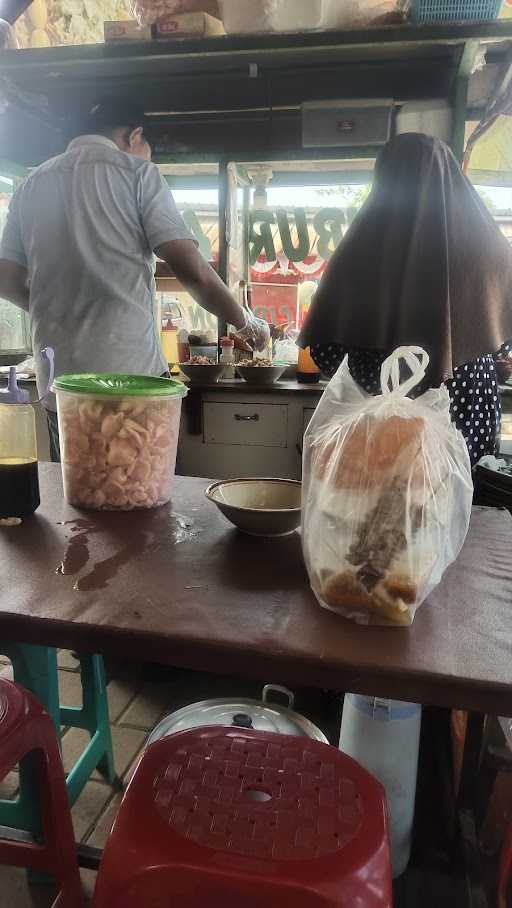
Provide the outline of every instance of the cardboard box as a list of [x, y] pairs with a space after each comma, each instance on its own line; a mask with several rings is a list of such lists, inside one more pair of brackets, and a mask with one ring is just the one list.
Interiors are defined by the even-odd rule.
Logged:
[[110, 43], [130, 41], [148, 41], [152, 39], [151, 26], [140, 26], [136, 20], [127, 20], [125, 21], [104, 21], [104, 39], [106, 43]]
[[170, 15], [164, 16], [156, 22], [154, 27], [155, 31], [155, 37], [159, 39], [165, 39], [191, 37], [206, 37], [224, 35], [225, 31], [223, 23], [218, 19], [205, 13], [188, 13], [190, 14]]

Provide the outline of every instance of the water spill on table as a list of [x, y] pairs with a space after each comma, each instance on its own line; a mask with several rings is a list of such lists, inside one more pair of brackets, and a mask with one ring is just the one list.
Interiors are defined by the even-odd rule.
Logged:
[[89, 533], [93, 532], [97, 529], [95, 524], [90, 520], [83, 518], [77, 518], [72, 520], [58, 523], [59, 526], [64, 526], [69, 527], [72, 534], [77, 534], [71, 536], [66, 546], [61, 564], [56, 568], [56, 573], [63, 576], [74, 575], [80, 572], [87, 564], [90, 558], [89, 543]]
[[91, 591], [105, 589], [111, 580], [115, 578], [120, 568], [146, 550], [149, 541], [148, 534], [142, 533], [140, 537], [136, 536], [133, 540], [122, 547], [116, 554], [96, 562], [90, 571], [76, 580], [73, 589], [77, 591]]
[[[133, 531], [128, 535], [119, 520], [123, 515], [111, 513], [103, 515], [100, 523], [91, 518], [77, 518], [57, 524], [67, 528], [71, 535], [66, 545], [62, 561], [55, 571], [59, 575], [77, 577], [73, 586], [74, 591], [89, 592], [106, 588], [117, 575], [120, 569], [134, 559], [149, 552], [153, 552], [165, 546], [182, 544], [198, 536], [200, 531], [196, 529], [194, 520], [187, 516], [162, 510], [158, 515], [140, 511], [140, 526], [131, 525]], [[121, 536], [118, 540], [118, 550], [112, 554], [91, 563], [91, 536], [107, 532], [110, 537]]]
[[57, 522], [58, 526], [70, 527], [72, 531], [94, 531], [97, 527], [97, 523], [91, 519], [81, 518], [75, 518], [68, 521], [63, 521]]
[[80, 533], [70, 539], [65, 550], [61, 565], [57, 569], [57, 573], [63, 575], [73, 575], [78, 573], [87, 565], [90, 556], [89, 547], [89, 541], [86, 533]]

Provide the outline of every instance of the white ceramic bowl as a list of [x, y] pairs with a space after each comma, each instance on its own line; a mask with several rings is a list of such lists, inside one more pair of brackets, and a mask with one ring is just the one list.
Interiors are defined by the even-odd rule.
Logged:
[[270, 537], [288, 535], [299, 527], [301, 520], [301, 495], [302, 485], [299, 481], [279, 479], [233, 479], [214, 483], [206, 491], [206, 497], [217, 506], [230, 522], [244, 532], [251, 535]]

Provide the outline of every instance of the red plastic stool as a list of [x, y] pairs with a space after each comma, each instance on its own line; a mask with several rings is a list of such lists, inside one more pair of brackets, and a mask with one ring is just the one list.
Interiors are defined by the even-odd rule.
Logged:
[[391, 908], [392, 892], [385, 798], [382, 786], [359, 765], [334, 747], [299, 738], [255, 731], [215, 727], [177, 733], [150, 746], [143, 755], [122, 802], [101, 862], [93, 908], [169, 908], [170, 904], [185, 908], [224, 908], [239, 905], [245, 908], [316, 908]]
[[508, 892], [512, 867], [512, 824], [509, 824], [506, 831], [502, 848], [498, 876], [497, 908], [507, 908], [508, 902]]
[[36, 871], [49, 873], [56, 878], [60, 887], [59, 893], [54, 903], [54, 908], [80, 908], [83, 904], [81, 885], [65, 779], [54, 723], [35, 698], [23, 688], [0, 678], [0, 779], [4, 778], [23, 758], [33, 759], [38, 789], [33, 793], [40, 798], [43, 824], [43, 843], [8, 840], [6, 827], [0, 827], [0, 864], [5, 864], [30, 868]]

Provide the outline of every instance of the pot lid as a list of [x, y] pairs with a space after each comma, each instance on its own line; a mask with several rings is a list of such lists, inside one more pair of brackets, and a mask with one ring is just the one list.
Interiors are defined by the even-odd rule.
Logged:
[[55, 379], [52, 390], [69, 392], [78, 394], [95, 395], [110, 397], [184, 397], [187, 393], [186, 387], [181, 382], [165, 378], [141, 375], [96, 373], [86, 373], [73, 375], [62, 375]]
[[[268, 694], [275, 689], [284, 693], [284, 689], [267, 686], [264, 690], [262, 700], [224, 698], [201, 701], [182, 708], [163, 719], [150, 735], [147, 744], [151, 744], [160, 739], [174, 733], [202, 726], [217, 726], [248, 728], [264, 731], [311, 738], [324, 743], [329, 743], [322, 732], [309, 720], [289, 708], [268, 702]], [[286, 691], [291, 703], [294, 695]]]

